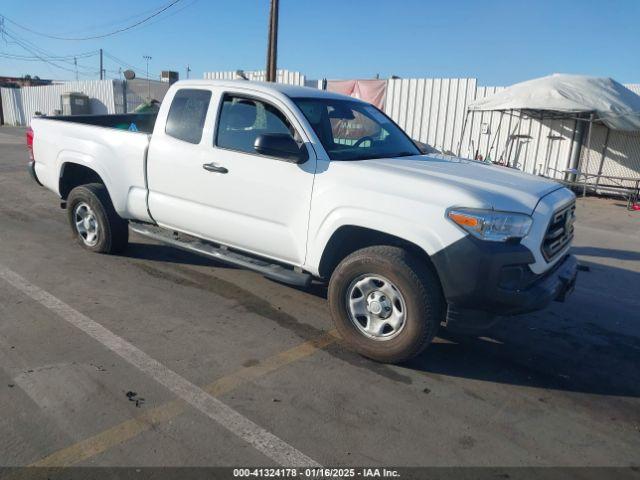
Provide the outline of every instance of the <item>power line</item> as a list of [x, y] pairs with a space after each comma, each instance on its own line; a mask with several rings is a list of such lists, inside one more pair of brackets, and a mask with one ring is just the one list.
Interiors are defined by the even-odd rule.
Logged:
[[[16, 33], [4, 27], [2, 32], [3, 36], [7, 36], [14, 40], [11, 42], [6, 42], [15, 44], [35, 55], [30, 58], [35, 61], [43, 61], [43, 59], [51, 61], [59, 61], [77, 67], [77, 60], [71, 61], [71, 59], [86, 58], [97, 55], [99, 51], [94, 51], [71, 54], [67, 56], [59, 55], [55, 55], [47, 51], [30, 41], [20, 36]], [[80, 65], [81, 68], [94, 72], [93, 68]]]
[[144, 67], [137, 67], [128, 63], [113, 55], [105, 51], [104, 55], [112, 60], [121, 66], [123, 66], [140, 73], [144, 72]]
[[166, 5], [145, 18], [130, 25], [105, 34], [82, 37], [63, 37], [39, 32], [18, 23], [6, 17], [3, 17], [5, 20], [18, 27], [33, 34], [56, 40], [77, 41], [91, 40], [96, 39], [103, 38], [121, 33], [132, 29], [158, 16], [178, 3], [183, 0], [173, 0], [172, 2]]
[[144, 10], [132, 15], [107, 22], [92, 25], [92, 26], [84, 28], [65, 31], [63, 32], [59, 32], [59, 35], [89, 34], [89, 33], [115, 26], [134, 20], [157, 11], [160, 7], [158, 6]]
[[[89, 52], [82, 54], [71, 55], [55, 56], [47, 56], [48, 59], [53, 60], [71, 60], [75, 58], [89, 58], [98, 54], [96, 50], [95, 52]], [[33, 56], [24, 55], [11, 53], [12, 52], [0, 52], [0, 54], [6, 58], [25, 61], [40, 61], [40, 58]]]
[[[29, 47], [28, 43], [24, 42], [19, 38], [14, 36], [5, 29], [4, 28], [3, 33], [14, 41], [13, 43], [15, 43], [21, 47], [26, 50], [41, 61], [59, 69], [74, 73], [76, 73], [75, 69], [65, 67], [60, 65], [49, 59], [45, 56], [37, 51], [42, 49], [39, 49]], [[73, 64], [73, 62], [69, 62], [65, 60], [60, 60], [60, 61]], [[81, 74], [87, 76], [90, 74], [78, 72]]]
[[98, 54], [97, 50], [86, 52], [77, 53], [65, 55], [55, 55], [38, 46], [38, 45], [19, 35], [5, 26], [0, 32], [4, 36], [8, 36], [15, 41], [10, 42], [5, 39], [6, 44], [13, 43], [19, 45], [24, 48], [25, 43], [32, 50], [38, 51], [38, 58], [43, 57], [54, 60], [63, 60], [64, 57], [70, 58], [77, 57], [82, 58], [92, 56]]
[[147, 23], [143, 26], [140, 28], [146, 28], [153, 25], [163, 21], [176, 15], [182, 11], [190, 7], [199, 1], [200, 0], [192, 0], [191, 3], [188, 3], [181, 7], [168, 14], [156, 19], [153, 21]]

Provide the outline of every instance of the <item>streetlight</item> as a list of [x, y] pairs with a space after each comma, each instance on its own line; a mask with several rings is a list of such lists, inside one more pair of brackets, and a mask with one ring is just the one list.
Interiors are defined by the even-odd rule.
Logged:
[[149, 62], [152, 58], [151, 56], [147, 55], [143, 55], [143, 58], [146, 62], [146, 73], [148, 84], [148, 100], [151, 100], [150, 89], [149, 67]]

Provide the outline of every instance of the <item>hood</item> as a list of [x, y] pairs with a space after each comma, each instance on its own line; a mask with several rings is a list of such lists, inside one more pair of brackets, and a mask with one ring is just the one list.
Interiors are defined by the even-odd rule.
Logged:
[[357, 161], [360, 167], [369, 170], [376, 174], [393, 175], [404, 179], [396, 178], [394, 184], [399, 188], [414, 190], [405, 182], [411, 182], [420, 190], [432, 187], [444, 188], [453, 205], [457, 205], [456, 192], [460, 193], [459, 197], [474, 203], [461, 206], [485, 208], [531, 214], [542, 197], [562, 187], [559, 182], [522, 172], [516, 169], [489, 164], [483, 162], [440, 155], [422, 155], [406, 157]]

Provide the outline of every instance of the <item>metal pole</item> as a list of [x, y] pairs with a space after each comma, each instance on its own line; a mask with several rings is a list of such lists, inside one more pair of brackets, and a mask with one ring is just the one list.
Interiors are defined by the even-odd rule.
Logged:
[[146, 61], [146, 73], [148, 85], [148, 100], [151, 100], [150, 89], [149, 67], [149, 62], [152, 58], [151, 56], [145, 55], [143, 57]]
[[103, 78], [103, 50], [102, 47], [99, 51], [100, 63], [100, 80], [104, 79]]
[[596, 179], [596, 192], [601, 177], [604, 163], [606, 156], [611, 129], [607, 127], [607, 131], [601, 156], [599, 168], [598, 173], [598, 175]]
[[[572, 148], [570, 158], [569, 169], [571, 172], [580, 170], [580, 156], [584, 142], [585, 132], [585, 124], [587, 120], [579, 116], [576, 119], [576, 125], [574, 133], [574, 142], [572, 142]], [[571, 182], [579, 182], [578, 176], [574, 173], [569, 173], [566, 177], [567, 180]]]
[[[0, 88], [0, 125], [3, 125], [4, 123], [4, 115], [2, 103], [2, 92]], [[1, 27], [1, 22], [0, 25]]]
[[470, 112], [468, 109], [463, 123], [463, 126], [460, 139], [458, 144], [457, 155], [459, 157], [461, 156], [461, 152], [462, 144], [464, 140], [464, 136], [468, 119]]
[[501, 111], [497, 129], [496, 128], [496, 133], [490, 145], [488, 145], [488, 151], [484, 159], [485, 161], [488, 157], [490, 160], [490, 155], [494, 145], [494, 143], [497, 139], [500, 132], [500, 130], [504, 114], [504, 111]]
[[583, 172], [584, 177], [583, 190], [583, 197], [587, 197], [586, 196], [587, 176], [589, 163], [589, 159], [588, 156], [590, 152], [592, 132], [592, 128], [594, 116], [593, 114], [590, 114], [589, 121], [589, 126], [587, 142], [587, 151], [586, 155], [584, 159], [586, 162], [586, 167], [584, 164], [585, 162], [583, 162], [584, 171]]
[[278, 19], [279, 0], [270, 0], [270, 7], [269, 26], [268, 37], [267, 60], [266, 71], [266, 82], [276, 82], [277, 54]]

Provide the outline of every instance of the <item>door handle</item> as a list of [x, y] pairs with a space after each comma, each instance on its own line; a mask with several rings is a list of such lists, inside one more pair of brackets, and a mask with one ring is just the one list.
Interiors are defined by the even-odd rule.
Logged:
[[203, 168], [208, 171], [212, 172], [225, 174], [228, 173], [228, 169], [224, 167], [218, 166], [213, 163], [205, 163], [204, 165], [203, 163]]

